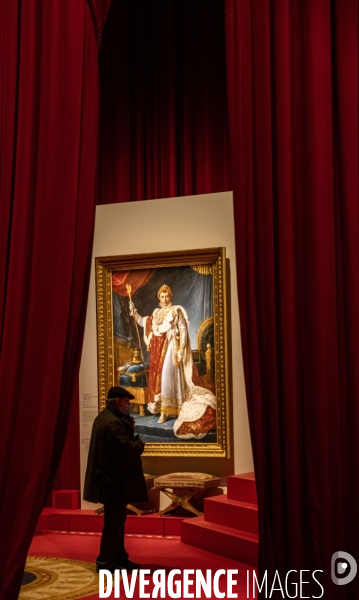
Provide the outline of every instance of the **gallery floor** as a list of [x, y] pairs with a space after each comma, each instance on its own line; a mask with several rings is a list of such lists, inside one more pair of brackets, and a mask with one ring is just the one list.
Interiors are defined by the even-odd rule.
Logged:
[[[19, 600], [74, 600], [85, 597], [89, 600], [99, 599], [99, 583], [95, 568], [94, 561], [98, 553], [100, 533], [66, 533], [45, 531], [34, 537], [29, 553], [26, 569], [30, 582], [22, 586]], [[126, 547], [132, 560], [140, 562], [143, 569], [148, 569], [152, 574], [155, 570], [164, 569], [167, 575], [171, 569], [183, 569], [201, 570], [206, 576], [206, 570], [211, 569], [213, 576], [219, 569], [239, 571], [232, 577], [236, 583], [232, 589], [239, 599], [247, 598], [247, 571], [254, 568], [237, 561], [182, 543], [179, 536], [169, 536], [134, 534], [126, 534]], [[226, 576], [221, 576], [218, 581], [219, 590], [227, 596]], [[137, 581], [133, 595], [134, 599], [142, 598]], [[122, 586], [120, 590], [121, 597], [126, 597]], [[146, 589], [146, 593], [151, 593], [151, 584]], [[188, 591], [196, 593], [193, 585]], [[151, 574], [147, 574], [145, 578], [151, 580]], [[113, 591], [109, 598], [116, 598]], [[211, 597], [217, 597], [212, 591]], [[202, 593], [202, 598], [207, 597]]]

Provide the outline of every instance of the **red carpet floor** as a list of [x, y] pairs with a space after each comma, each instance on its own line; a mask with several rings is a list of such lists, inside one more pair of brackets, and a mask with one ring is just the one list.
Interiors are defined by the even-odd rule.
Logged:
[[[148, 569], [152, 572], [159, 569], [165, 569], [167, 574], [171, 569], [200, 569], [205, 576], [207, 568], [212, 570], [212, 575], [220, 569], [237, 569], [239, 573], [232, 577], [237, 582], [233, 587], [233, 592], [239, 600], [252, 597], [251, 590], [247, 596], [247, 569], [251, 578], [253, 568], [230, 559], [181, 543], [180, 538], [175, 536], [171, 537], [140, 535], [126, 535], [126, 548], [130, 555], [131, 560], [141, 563], [143, 569]], [[35, 536], [30, 548], [29, 555], [34, 556], [59, 557], [90, 562], [94, 562], [98, 553], [100, 538], [100, 534], [80, 534], [44, 532]], [[219, 591], [225, 593], [224, 598], [228, 597], [225, 576], [220, 576], [219, 581]], [[139, 596], [139, 587], [137, 582], [133, 598], [136, 600], [144, 596]], [[99, 594], [87, 596], [87, 600], [98, 600]], [[120, 589], [120, 598], [126, 598], [122, 585]], [[189, 588], [196, 598], [195, 585]], [[151, 593], [152, 584], [145, 588], [147, 593]], [[146, 579], [151, 580], [151, 575], [146, 575]], [[212, 590], [212, 598], [216, 598]], [[114, 593], [109, 598], [115, 598]], [[202, 591], [202, 598], [206, 597]]]

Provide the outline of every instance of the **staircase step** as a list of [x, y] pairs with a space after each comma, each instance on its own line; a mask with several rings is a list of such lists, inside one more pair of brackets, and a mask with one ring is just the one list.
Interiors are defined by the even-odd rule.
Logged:
[[258, 509], [257, 505], [236, 500], [229, 499], [227, 495], [205, 498], [204, 503], [204, 518], [205, 522], [209, 522], [239, 530], [251, 533], [258, 534]]
[[[46, 507], [43, 510], [36, 527], [36, 531], [52, 530], [56, 531], [58, 530], [75, 532], [82, 532], [101, 533], [103, 528], [104, 514], [96, 515], [94, 510], [79, 509], [69, 510], [56, 509], [51, 507]], [[180, 536], [180, 524], [184, 517], [165, 515], [167, 516], [161, 517], [156, 513], [143, 515], [143, 516], [128, 514], [126, 519], [125, 530], [126, 534], [154, 534], [162, 536], [173, 535]]]
[[257, 494], [256, 490], [255, 477], [253, 472], [241, 474], [228, 476], [227, 481], [227, 495], [229, 499], [256, 504], [257, 504]]
[[187, 519], [181, 522], [181, 541], [195, 547], [203, 549], [252, 566], [256, 567], [258, 563], [258, 535], [256, 534], [243, 531], [205, 521], [203, 516], [198, 518]]

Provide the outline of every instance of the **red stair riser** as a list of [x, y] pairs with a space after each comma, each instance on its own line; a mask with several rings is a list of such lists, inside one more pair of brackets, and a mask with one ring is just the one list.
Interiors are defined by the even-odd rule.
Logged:
[[[104, 514], [96, 515], [95, 511], [85, 510], [65, 510], [46, 508], [40, 517], [37, 526], [37, 531], [46, 530], [63, 531], [102, 532], [104, 519]], [[178, 517], [160, 517], [156, 514], [143, 516], [131, 515], [127, 515], [125, 530], [126, 533], [131, 533], [163, 535], [180, 535], [180, 524], [182, 519]]]
[[254, 533], [258, 533], [258, 512], [255, 507], [250, 507], [239, 505], [235, 503], [231, 504], [231, 501], [225, 496], [221, 497], [204, 499], [204, 519], [206, 522], [210, 522], [243, 531]]
[[197, 518], [190, 521], [183, 521], [181, 525], [181, 541], [195, 547], [203, 549], [252, 566], [256, 567], [258, 563], [258, 541], [244, 539], [239, 536], [234, 537], [229, 534], [217, 530], [213, 528], [204, 528], [199, 525]]
[[229, 499], [256, 504], [257, 502], [257, 497], [255, 481], [251, 479], [243, 477], [239, 475], [236, 475], [227, 477], [227, 495]]

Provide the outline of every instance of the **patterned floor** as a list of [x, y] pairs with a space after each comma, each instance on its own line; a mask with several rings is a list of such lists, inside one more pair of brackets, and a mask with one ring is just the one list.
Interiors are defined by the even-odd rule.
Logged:
[[21, 588], [19, 600], [75, 600], [98, 592], [99, 587], [95, 564], [86, 562], [68, 559], [31, 556], [26, 561], [25, 571], [32, 574], [35, 578], [32, 582], [24, 584]]

